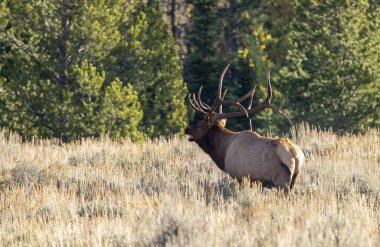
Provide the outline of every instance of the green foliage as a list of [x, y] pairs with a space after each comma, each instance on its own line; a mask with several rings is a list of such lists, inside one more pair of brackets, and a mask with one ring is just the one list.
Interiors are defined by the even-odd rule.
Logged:
[[105, 122], [102, 122], [106, 132], [109, 136], [113, 136], [117, 138], [125, 136], [129, 136], [135, 139], [139, 140], [143, 137], [141, 133], [137, 131], [138, 124], [142, 118], [142, 110], [136, 113], [129, 110], [132, 109], [139, 109], [140, 105], [138, 101], [138, 94], [133, 89], [132, 85], [128, 84], [124, 87], [121, 81], [117, 79], [113, 82], [106, 89], [105, 95], [102, 106], [101, 113], [100, 115], [106, 116], [108, 117], [101, 119]]
[[187, 52], [185, 42], [186, 38], [187, 40], [186, 33], [186, 27], [191, 17], [190, 12], [190, 5], [186, 1], [188, 0], [165, 0], [161, 1], [161, 6], [163, 6], [164, 20], [169, 26], [174, 39], [176, 48], [179, 55], [180, 61], [183, 66], [186, 56]]
[[[213, 104], [220, 74], [227, 64], [231, 64], [229, 73], [225, 74], [224, 88], [229, 90], [226, 98], [237, 98], [243, 95], [252, 88], [253, 84], [258, 84], [254, 100], [255, 106], [264, 100], [266, 91], [265, 79], [272, 64], [268, 57], [266, 47], [271, 41], [271, 36], [266, 31], [264, 25], [267, 19], [261, 3], [254, 1], [242, 1], [222, 2], [215, 0], [199, 0], [195, 1], [188, 1], [193, 7], [191, 22], [188, 32], [188, 41], [187, 45], [189, 54], [185, 66], [184, 77], [189, 86], [189, 91], [195, 92], [204, 84], [203, 98], [206, 103]], [[279, 126], [285, 126], [271, 120], [273, 114], [270, 110], [266, 110], [252, 116], [252, 121], [253, 128], [263, 131], [274, 131], [279, 132]], [[246, 118], [229, 119], [229, 126], [236, 130], [242, 130], [249, 129], [249, 122]], [[228, 112], [239, 110], [232, 107], [226, 107], [223, 111]]]
[[81, 2], [53, 1], [34, 1], [28, 2], [15, 0], [1, 3], [0, 26], [0, 70], [0, 125], [17, 131], [25, 137], [36, 136], [61, 138], [66, 141], [89, 136], [109, 135], [114, 138], [129, 136], [135, 139], [141, 139], [142, 132], [151, 137], [181, 132], [186, 124], [186, 112], [184, 102], [186, 87], [181, 77], [181, 69], [172, 38], [162, 20], [162, 13], [159, 9], [157, 3], [148, 5], [143, 1], [128, 3], [122, 0]]
[[159, 1], [151, 1], [147, 3], [140, 1], [134, 8], [127, 21], [122, 24], [120, 28], [123, 34], [122, 40], [116, 49], [108, 56], [104, 65], [106, 69], [110, 72], [112, 76], [119, 76], [122, 81], [131, 81], [138, 92], [144, 116], [140, 126], [143, 131], [149, 136], [154, 137], [182, 132], [187, 123], [187, 113], [184, 101], [187, 92], [187, 88], [182, 78], [182, 70], [178, 56], [175, 47], [173, 37], [163, 19], [163, 14], [159, 7]]
[[136, 93], [131, 85], [121, 86], [121, 81], [115, 77], [114, 82], [106, 83], [106, 73], [99, 65], [102, 61], [118, 43], [121, 37], [118, 27], [125, 5], [124, 1], [103, 1], [72, 3], [64, 1], [8, 1], [8, 5], [1, 5], [6, 10], [8, 21], [4, 21], [2, 15], [0, 43], [4, 44], [0, 59], [3, 66], [0, 73], [2, 77], [0, 99], [2, 103], [0, 110], [0, 124], [20, 133], [26, 138], [36, 136], [61, 138], [66, 141], [89, 136], [97, 137], [107, 134], [114, 138], [122, 136], [130, 136], [137, 139], [142, 135], [136, 130], [142, 116]]
[[[184, 0], [168, 1], [148, 0], [126, 1], [122, 0], [70, 1], [37, 0], [33, 1], [3, 0], [0, 4], [0, 126], [15, 130], [27, 138], [34, 136], [55, 137], [68, 141], [84, 137], [108, 135], [114, 138], [129, 136], [136, 139], [181, 133], [186, 125], [188, 114], [184, 101], [187, 90], [186, 82], [191, 92], [195, 92], [203, 85], [203, 100], [209, 104], [213, 104], [220, 74], [227, 64], [231, 64], [229, 72], [225, 75], [224, 88], [228, 90], [227, 99], [240, 97], [248, 91], [254, 84], [258, 84], [253, 105], [261, 103], [266, 93], [264, 82], [268, 71], [272, 70], [272, 82], [275, 93], [273, 103], [278, 105], [281, 99], [288, 98], [283, 110], [296, 122], [305, 121], [324, 128], [331, 127], [340, 131], [361, 131], [367, 128], [380, 126], [380, 62], [380, 4], [374, 0], [264, 0], [256, 1]], [[263, 132], [270, 131], [276, 134], [288, 130], [288, 124], [269, 109], [252, 116], [253, 128]], [[229, 120], [229, 127], [235, 130], [249, 129], [249, 121], [243, 117]], [[223, 112], [237, 111], [235, 107], [224, 107]], [[200, 118], [190, 111], [190, 118]]]
[[[204, 97], [204, 101], [209, 104], [212, 104], [212, 101], [215, 97], [215, 93], [217, 89], [217, 83], [219, 76], [223, 69], [227, 64], [228, 59], [222, 57], [220, 51], [222, 47], [218, 47], [220, 36], [220, 20], [217, 15], [218, 11], [218, 0], [192, 0], [187, 2], [192, 4], [191, 24], [188, 28], [187, 34], [188, 40], [187, 44], [188, 55], [185, 66], [184, 75], [184, 80], [188, 83], [190, 92], [196, 92], [202, 84], [204, 87], [203, 93]], [[227, 51], [223, 51], [226, 56], [227, 56]]]
[[296, 122], [301, 121], [307, 121], [314, 125], [326, 128], [332, 128], [339, 131], [363, 131], [366, 127], [380, 127], [380, 117], [378, 109], [380, 108], [380, 23], [380, 9], [364, 0], [358, 1], [354, 0], [342, 1], [325, 0], [323, 1], [295, 1], [295, 18], [291, 24], [289, 36], [289, 49], [287, 59], [287, 66], [282, 68], [280, 80], [288, 98], [288, 104], [292, 110], [292, 115]]
[[267, 43], [266, 51], [267, 51], [269, 60], [272, 62], [272, 68], [275, 72], [283, 66], [286, 66], [286, 59], [288, 47], [288, 43], [286, 41], [286, 37], [289, 31], [289, 24], [293, 19], [295, 14], [293, 4], [294, 0], [262, 0], [258, 11], [261, 15], [261, 19], [263, 29], [270, 34], [271, 39]]

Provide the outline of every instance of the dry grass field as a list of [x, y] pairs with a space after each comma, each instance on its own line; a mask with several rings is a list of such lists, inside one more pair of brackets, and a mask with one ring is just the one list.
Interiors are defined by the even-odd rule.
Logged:
[[193, 143], [188, 143], [184, 137], [176, 137], [169, 140], [164, 139], [138, 144], [127, 141], [120, 142], [88, 140], [76, 143], [59, 145], [53, 141], [36, 141], [23, 144], [17, 136], [6, 132], [0, 132], [0, 246], [308, 246], [380, 246], [380, 131], [370, 130], [363, 136], [348, 135], [340, 137], [330, 132], [318, 131], [302, 125], [293, 135], [293, 140], [302, 147], [306, 155], [306, 162], [294, 192], [287, 196], [275, 190], [263, 189], [258, 185], [249, 186], [247, 182], [241, 186], [218, 169], [209, 158]]

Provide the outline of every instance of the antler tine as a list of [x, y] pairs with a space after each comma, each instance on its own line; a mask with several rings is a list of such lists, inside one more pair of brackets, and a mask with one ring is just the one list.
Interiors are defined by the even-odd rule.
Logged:
[[[237, 99], [233, 100], [224, 100], [225, 94], [223, 96], [220, 100], [219, 102], [220, 106], [220, 109], [224, 104], [224, 106], [228, 105], [233, 106], [235, 106], [243, 110], [242, 111], [241, 113], [244, 113], [248, 118], [249, 116], [248, 111], [241, 104], [241, 102], [245, 101], [247, 98], [251, 97], [250, 104], [248, 109], [250, 109], [252, 104], [252, 99], [256, 88], [256, 84], [250, 91], [243, 96]], [[220, 112], [219, 110], [219, 114], [222, 114], [221, 110]]]
[[[252, 109], [253, 98], [257, 85], [253, 86], [250, 91], [243, 96], [237, 99], [233, 100], [224, 100], [227, 90], [224, 91], [222, 96], [222, 89], [223, 79], [225, 74], [229, 67], [229, 63], [223, 71], [220, 77], [216, 99], [211, 107], [207, 104], [201, 101], [201, 92], [203, 87], [200, 87], [198, 94], [198, 100], [193, 93], [193, 100], [196, 104], [194, 105], [189, 95], [190, 103], [194, 109], [203, 113], [215, 114], [215, 117], [219, 119], [246, 116], [249, 118], [249, 114], [254, 113], [266, 108], [270, 108], [278, 114], [285, 118], [290, 125], [294, 125], [293, 124], [290, 119], [281, 110], [285, 103], [284, 99], [278, 107], [271, 104], [271, 100], [273, 95], [272, 90], [271, 81], [270, 83], [271, 75], [271, 71], [268, 72], [267, 77], [267, 95], [265, 100], [259, 105], [253, 108]], [[222, 113], [222, 109], [223, 105], [226, 106], [226, 105], [233, 106], [240, 108], [241, 112]], [[247, 109], [240, 103], [244, 101], [250, 97], [248, 108]], [[213, 113], [218, 106], [219, 108], [219, 113]]]
[[[195, 98], [195, 94], [190, 94], [192, 93], [188, 94], [189, 104], [190, 102], [191, 107], [197, 111], [204, 113], [207, 113], [204, 111], [200, 108], [198, 103]], [[192, 99], [191, 100], [191, 95], [194, 98]], [[195, 101], [195, 106], [194, 104]]]
[[[265, 100], [259, 105], [253, 108], [252, 109], [252, 104], [253, 96], [256, 88], [256, 84], [247, 94], [240, 98], [235, 100], [223, 100], [219, 103], [225, 105], [233, 105], [241, 108], [244, 111], [238, 112], [226, 113], [222, 113], [216, 114], [216, 117], [220, 119], [227, 118], [238, 117], [246, 115], [247, 116], [252, 113], [255, 113], [263, 109], [268, 108], [272, 109], [274, 112], [280, 115], [285, 118], [290, 125], [294, 125], [293, 124], [289, 117], [281, 111], [282, 108], [285, 103], [284, 99], [278, 107], [277, 107], [271, 104], [272, 94], [273, 96], [270, 80], [270, 72], [269, 70], [267, 77], [267, 96]], [[250, 98], [250, 102], [248, 107], [247, 110], [239, 103], [241, 102], [248, 98], [249, 96]]]
[[[225, 97], [228, 90], [229, 89], [226, 89], [223, 94], [222, 97], [222, 99], [223, 101]], [[219, 112], [221, 115], [222, 111], [222, 104], [220, 104], [219, 108]]]
[[270, 69], [267, 75], [267, 96], [264, 102], [267, 102], [269, 105], [272, 98], [272, 90], [270, 80], [271, 76], [271, 72]]
[[221, 103], [225, 105], [226, 104], [235, 103], [239, 103], [239, 104], [244, 101], [250, 97], [253, 97], [254, 91], [255, 93], [256, 85], [250, 89], [250, 91], [243, 96], [237, 99], [233, 100], [222, 100], [222, 102]]
[[269, 70], [267, 77], [267, 96], [263, 103], [249, 110], [249, 113], [254, 113], [259, 111], [265, 108], [269, 108], [273, 110], [276, 113], [280, 115], [285, 118], [290, 125], [294, 125], [293, 124], [289, 117], [284, 114], [281, 110], [285, 103], [285, 100], [282, 100], [281, 104], [277, 107], [271, 104], [270, 102], [272, 98], [273, 92], [272, 94], [272, 89], [270, 79], [270, 72]]
[[218, 97], [221, 98], [222, 94], [221, 96], [222, 92], [222, 85], [224, 77], [224, 76], [230, 65], [231, 64], [228, 64], [223, 71], [220, 77], [218, 88]]
[[249, 103], [247, 110], [250, 110], [252, 106], [253, 101], [253, 97], [257, 86], [257, 84], [255, 84], [251, 93], [251, 95]]
[[198, 101], [196, 100], [196, 96], [194, 92], [192, 95], [192, 98], [200, 112], [205, 113], [206, 113], [200, 106]]
[[285, 103], [285, 99], [283, 99], [281, 103], [275, 110], [275, 112], [285, 118], [290, 125], [294, 125], [293, 124], [289, 117], [286, 116], [281, 110]]
[[225, 97], [228, 90], [229, 89], [226, 89], [223, 94], [221, 98], [223, 101]]
[[210, 112], [214, 112], [217, 107], [220, 106], [222, 99], [222, 87], [224, 76], [230, 65], [231, 64], [228, 64], [223, 71], [220, 77], [218, 87], [217, 95], [214, 103], [211, 108]]
[[193, 94], [189, 93], [188, 96], [189, 101], [190, 105], [194, 110], [199, 111], [201, 110], [195, 105], [194, 104], [191, 98], [191, 95]]
[[270, 108], [276, 112], [278, 114], [285, 118], [290, 125], [294, 125], [293, 124], [289, 117], [284, 114], [281, 110], [285, 103], [285, 99], [282, 100], [281, 104], [277, 107], [276, 108], [273, 104], [272, 106], [270, 102], [271, 101], [273, 93], [272, 92], [271, 81], [270, 83], [271, 76], [271, 72], [270, 69], [267, 75], [267, 96], [265, 101], [263, 102], [268, 104], [268, 108]]
[[238, 107], [241, 109], [242, 109], [242, 112], [247, 116], [245, 117], [249, 118], [249, 114], [247, 110], [246, 110], [244, 106], [243, 106], [239, 103], [223, 103], [223, 105], [230, 105]]
[[224, 93], [222, 98], [221, 92], [222, 88], [222, 84], [224, 76], [229, 66], [230, 65], [227, 65], [222, 73], [220, 77], [218, 88], [217, 98], [214, 103], [210, 110], [212, 113], [219, 105], [219, 114], [222, 114], [222, 105], [229, 105], [238, 107], [243, 110], [242, 113], [244, 113], [248, 118], [249, 116], [247, 111], [240, 103], [242, 102], [251, 96], [252, 97], [254, 93], [256, 86], [255, 86], [247, 93], [243, 96], [237, 99], [233, 100], [224, 100], [225, 94], [226, 92]]
[[189, 93], [188, 96], [188, 98], [190, 105], [193, 109], [198, 111], [199, 110], [193, 103], [191, 99], [191, 93]]
[[211, 107], [210, 109], [210, 106], [203, 102], [202, 103], [201, 96], [203, 85], [202, 85], [198, 91], [197, 97], [197, 101], [199, 105], [202, 110], [207, 112], [210, 111]]

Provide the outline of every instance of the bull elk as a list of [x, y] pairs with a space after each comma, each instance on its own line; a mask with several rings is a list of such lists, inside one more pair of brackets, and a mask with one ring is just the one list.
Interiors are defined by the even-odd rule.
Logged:
[[[240, 98], [232, 100], [224, 100], [227, 90], [222, 95], [222, 88], [223, 78], [229, 66], [229, 64], [221, 74], [216, 98], [212, 106], [210, 106], [201, 100], [201, 95], [202, 87], [199, 89], [198, 94], [189, 94], [189, 102], [192, 108], [204, 115], [203, 119], [194, 126], [185, 128], [185, 132], [190, 142], [196, 142], [212, 159], [220, 169], [239, 181], [244, 177], [248, 177], [252, 181], [259, 181], [263, 183], [263, 186], [280, 188], [285, 191], [292, 190], [304, 161], [304, 156], [302, 150], [296, 145], [287, 139], [262, 137], [257, 133], [252, 131], [234, 132], [225, 128], [227, 119], [244, 116], [255, 113], [266, 108], [272, 109], [276, 113], [282, 116], [291, 124], [290, 120], [281, 110], [285, 102], [284, 99], [281, 104], [277, 107], [271, 104], [272, 92], [270, 80], [270, 73], [268, 73], [267, 84], [267, 95], [265, 100], [259, 105], [252, 107], [252, 101], [255, 91], [256, 85], [247, 93]], [[233, 106], [238, 107], [240, 111], [228, 113], [222, 113], [222, 106]], [[249, 98], [249, 106], [246, 109], [241, 103]], [[219, 106], [219, 113], [215, 112]]]

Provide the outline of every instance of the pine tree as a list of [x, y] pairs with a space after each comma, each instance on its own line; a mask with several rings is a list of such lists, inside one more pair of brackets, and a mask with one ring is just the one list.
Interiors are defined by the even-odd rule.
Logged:
[[[188, 57], [186, 61], [184, 77], [189, 87], [189, 91], [195, 92], [204, 84], [203, 97], [207, 104], [212, 104], [216, 93], [220, 73], [227, 64], [231, 64], [229, 71], [225, 76], [224, 88], [228, 90], [226, 98], [237, 98], [249, 91], [254, 84], [258, 84], [253, 104], [257, 104], [264, 99], [266, 92], [265, 80], [271, 64], [266, 51], [266, 46], [271, 40], [270, 34], [266, 33], [264, 25], [266, 19], [260, 2], [247, 0], [226, 2], [215, 0], [191, 0], [192, 8], [191, 21], [188, 31]], [[251, 117], [253, 128], [263, 131], [279, 131], [278, 126], [284, 126], [287, 122], [271, 121], [273, 115], [271, 111], [263, 111]], [[230, 119], [227, 123], [235, 130], [244, 130], [250, 127], [248, 120], [240, 118], [238, 119]], [[224, 112], [233, 111], [238, 109], [231, 107], [225, 107]], [[275, 102], [279, 97], [275, 97]], [[277, 117], [273, 119], [279, 120]]]
[[286, 57], [288, 48], [287, 45], [286, 38], [289, 31], [289, 23], [293, 20], [294, 16], [294, 8], [293, 4], [294, 0], [262, 0], [258, 10], [262, 17], [261, 20], [263, 28], [270, 34], [271, 39], [268, 43], [266, 49], [268, 55], [268, 59], [273, 63], [272, 70], [275, 76], [277, 71], [286, 64]]
[[[187, 34], [188, 40], [187, 44], [188, 56], [185, 63], [184, 70], [184, 78], [188, 85], [190, 92], [197, 92], [201, 85], [204, 85], [203, 96], [206, 103], [211, 104], [214, 98], [220, 73], [227, 64], [227, 60], [219, 55], [221, 47], [218, 47], [218, 43], [221, 38], [220, 31], [221, 33], [220, 25], [221, 23], [218, 18], [218, 0], [191, 0], [187, 2], [192, 5], [193, 10], [191, 16], [191, 24], [188, 28]], [[228, 51], [223, 51], [224, 55], [228, 57]]]
[[190, 17], [190, 8], [188, 3], [184, 0], [163, 0], [164, 10], [164, 20], [169, 26], [175, 41], [176, 46], [180, 59], [181, 64], [183, 65], [187, 53], [185, 44], [186, 34], [186, 26], [189, 21]]
[[287, 90], [288, 104], [292, 110], [292, 115], [296, 122], [305, 121], [315, 125], [340, 131], [362, 131], [369, 127], [380, 127], [380, 117], [378, 109], [380, 108], [380, 52], [380, 9], [366, 0], [350, 0], [346, 1], [324, 0], [322, 1], [295, 1], [295, 19], [291, 22], [289, 37], [289, 49], [287, 57], [288, 65], [281, 70], [281, 76], [280, 80], [283, 84], [283, 90]]
[[122, 37], [118, 25], [130, 8], [123, 0], [82, 2], [56, 1], [51, 0], [23, 2], [10, 0], [1, 4], [0, 27], [0, 43], [2, 44], [0, 52], [0, 78], [4, 78], [0, 85], [0, 126], [15, 130], [27, 138], [32, 136], [55, 137], [68, 141], [83, 137], [108, 134], [112, 137], [129, 136], [138, 139], [141, 135], [137, 128], [142, 117], [142, 113], [135, 90], [128, 82], [123, 86], [117, 76], [107, 81], [107, 71], [103, 70], [102, 62], [119, 43]]
[[138, 93], [142, 108], [144, 112], [144, 116], [140, 126], [143, 131], [148, 135], [152, 137], [156, 137], [160, 135], [169, 135], [182, 132], [187, 123], [187, 113], [184, 100], [187, 92], [187, 88], [182, 78], [182, 69], [171, 32], [169, 28], [163, 19], [163, 13], [159, 5], [159, 1], [141, 1], [136, 4], [127, 21], [123, 22], [120, 29], [123, 34], [121, 42], [106, 59], [104, 66], [113, 76], [119, 76], [122, 81], [127, 82], [131, 82]]

